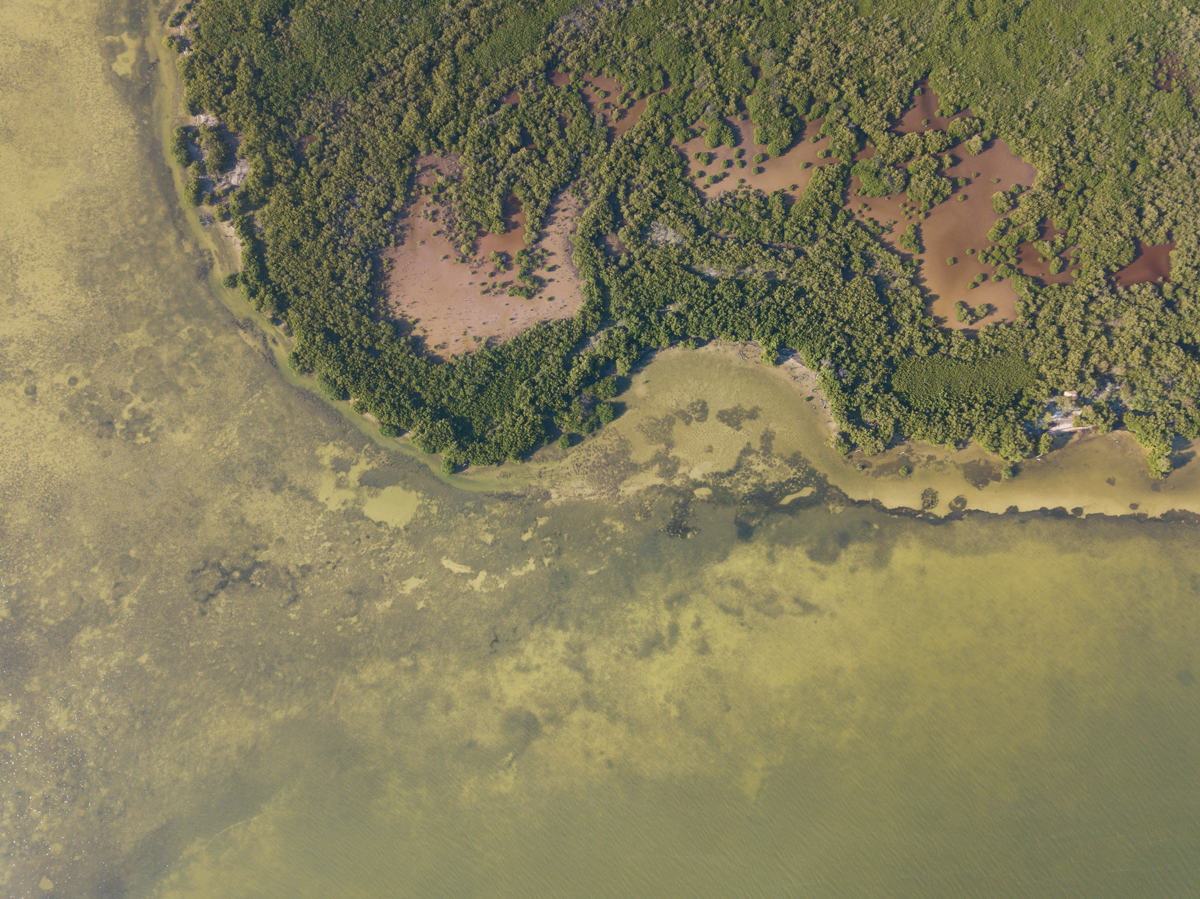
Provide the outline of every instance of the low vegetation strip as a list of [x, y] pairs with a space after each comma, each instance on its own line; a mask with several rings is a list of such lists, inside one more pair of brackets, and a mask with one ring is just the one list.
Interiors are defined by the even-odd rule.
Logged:
[[1018, 393], [1034, 385], [1035, 379], [1028, 363], [1016, 356], [1004, 355], [967, 363], [944, 356], [908, 359], [899, 365], [892, 381], [896, 391], [915, 410], [929, 412], [948, 411], [958, 407], [971, 407], [986, 405], [1002, 409], [1010, 405]]

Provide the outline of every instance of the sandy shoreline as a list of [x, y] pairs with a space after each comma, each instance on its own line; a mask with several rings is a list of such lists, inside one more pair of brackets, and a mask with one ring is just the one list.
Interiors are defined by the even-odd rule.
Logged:
[[625, 409], [617, 419], [566, 452], [552, 445], [537, 451], [524, 463], [471, 469], [449, 480], [467, 489], [489, 491], [536, 489], [564, 501], [574, 498], [632, 496], [650, 488], [664, 487], [712, 493], [713, 483], [782, 491], [776, 501], [784, 500], [799, 471], [807, 471], [847, 502], [865, 502], [897, 513], [942, 518], [977, 513], [1044, 512], [1077, 517], [1092, 515], [1154, 517], [1200, 512], [1200, 463], [1188, 462], [1161, 482], [1149, 478], [1145, 452], [1126, 431], [1101, 436], [1086, 430], [1059, 436], [1060, 448], [1040, 458], [1020, 461], [1016, 478], [1002, 479], [1003, 460], [973, 444], [957, 449], [907, 439], [872, 457], [856, 451], [844, 457], [830, 444], [837, 428], [823, 402], [815, 374], [794, 357], [773, 366], [760, 362], [758, 345], [714, 342], [693, 351], [677, 347], [656, 352], [632, 374], [629, 388], [616, 399]]

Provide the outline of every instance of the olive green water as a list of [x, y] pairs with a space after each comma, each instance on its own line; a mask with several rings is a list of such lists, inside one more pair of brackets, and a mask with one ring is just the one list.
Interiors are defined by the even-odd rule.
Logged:
[[[0, 553], [0, 895], [18, 897], [904, 896], [1193, 897], [1200, 886], [1200, 562], [1195, 525], [1090, 514], [1197, 507], [1190, 464], [1155, 492], [1123, 443], [1083, 442], [1006, 484], [990, 481], [977, 458], [922, 458], [906, 480], [890, 456], [862, 471], [823, 455], [820, 414], [791, 377], [724, 353], [667, 354], [635, 377], [622, 418], [567, 456], [547, 450], [529, 465], [445, 484], [419, 459], [380, 446], [274, 369], [272, 339], [214, 284], [212, 246], [181, 210], [159, 143], [171, 81], [151, 66], [141, 14], [93, 2], [21, 3], [0, 6]], [[975, 509], [1078, 507], [1084, 517], [1026, 514], [928, 522], [851, 501], [853, 496], [916, 507], [925, 488]]]

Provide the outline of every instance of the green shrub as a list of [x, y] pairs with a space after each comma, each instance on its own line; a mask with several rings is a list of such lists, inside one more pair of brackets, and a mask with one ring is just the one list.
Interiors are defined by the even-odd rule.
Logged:
[[1097, 434], [1102, 435], [1110, 433], [1117, 426], [1117, 416], [1111, 405], [1103, 400], [1098, 400], [1081, 410], [1079, 417], [1081, 424], [1093, 426]]
[[860, 161], [853, 166], [851, 174], [859, 179], [862, 185], [864, 195], [875, 197], [885, 196], [902, 192], [906, 185], [907, 179], [903, 170], [885, 163], [877, 157]]
[[908, 252], [915, 255], [921, 253], [921, 246], [919, 234], [915, 224], [910, 224], [899, 238], [898, 242], [903, 249]]
[[1147, 459], [1149, 472], [1152, 478], [1159, 479], [1165, 477], [1174, 468], [1170, 457], [1172, 433], [1156, 416], [1139, 413], [1127, 413], [1124, 417], [1124, 426], [1130, 431], [1141, 446], [1147, 450]]
[[[378, 417], [421, 436], [416, 441], [450, 458], [491, 464], [540, 446], [609, 367], [627, 375], [650, 348], [725, 337], [796, 349], [819, 372], [844, 444], [875, 450], [903, 433], [946, 444], [973, 438], [990, 451], [1017, 458], [1033, 446], [1024, 424], [1039, 419], [1038, 389], [1018, 389], [1008, 398], [972, 383], [994, 358], [1017, 358], [1036, 383], [1095, 383], [1117, 372], [1141, 411], [1169, 429], [1196, 426], [1195, 275], [1189, 254], [1180, 252], [1170, 283], [1112, 296], [1101, 276], [1128, 262], [1138, 244], [1176, 234], [1183, 248], [1194, 246], [1194, 199], [1177, 151], [1200, 138], [1185, 90], [1158, 98], [1140, 64], [1169, 46], [1170, 14], [1130, 5], [1062, 7], [1053, 3], [857, 4], [851, 27], [840, 6], [669, 2], [585, 5], [569, 0], [451, 4], [206, 0], [196, 5], [188, 52], [178, 60], [188, 110], [214, 114], [252, 165], [250, 179], [227, 199], [243, 249], [241, 288], [252, 307], [288, 320], [297, 341], [296, 366], [325, 373]], [[432, 357], [405, 329], [379, 319], [377, 261], [409, 199], [417, 157], [442, 150], [458, 155], [459, 171], [422, 191], [440, 199], [446, 236], [456, 248], [497, 225], [506, 198], [519, 195], [535, 241], [554, 198], [575, 184], [588, 196], [572, 254], [585, 298], [574, 317], [545, 323], [448, 363]], [[864, 137], [875, 140], [875, 191], [905, 190], [908, 215], [922, 216], [964, 185], [945, 176], [946, 153], [978, 153], [993, 135], [1003, 136], [1041, 168], [1044, 182], [1027, 193], [1012, 218], [990, 230], [986, 263], [1016, 281], [1021, 321], [972, 333], [941, 331], [927, 314], [918, 271], [845, 203], [849, 176]], [[777, 158], [806, 120], [821, 126], [829, 146], [801, 196], [743, 190], [704, 201], [678, 184], [689, 163], [667, 139], [687, 140], [699, 120], [711, 149], [734, 136], [726, 121], [744, 100], [756, 134]], [[575, 73], [605, 69], [637, 96], [662, 89], [666, 72], [677, 89], [654, 96], [638, 129], [618, 141], [591, 114], [578, 88], [554, 89], [544, 76], [559, 64]], [[1049, 218], [1072, 231], [1068, 243], [1082, 245], [1083, 282], [1046, 288], [1015, 271], [1017, 246]], [[938, 130], [900, 136], [888, 128], [888, 117], [919, 74], [951, 72], [945, 106], [988, 110], [988, 122], [960, 118]], [[929, 359], [947, 359], [959, 374], [922, 407], [909, 368]], [[215, 132], [201, 141], [207, 170], [185, 163], [189, 199], [198, 202], [222, 165]], [[593, 396], [572, 432], [597, 427], [606, 402]], [[659, 220], [687, 239], [662, 247], [645, 240]], [[522, 103], [499, 110], [494, 93], [521, 86]], [[536, 290], [534, 267], [526, 265], [517, 290]], [[619, 259], [604, 250], [616, 236], [624, 247]], [[300, 153], [296, 135], [322, 135]], [[1071, 89], [1044, 76], [1069, 71]], [[1078, 56], [1076, 36], [1097, 35]]]
[[194, 162], [189, 168], [186, 174], [184, 190], [184, 195], [187, 202], [192, 206], [198, 206], [202, 204], [204, 198], [203, 191], [203, 184], [198, 166]]
[[331, 401], [337, 402], [349, 399], [349, 394], [346, 388], [323, 372], [317, 374], [317, 386], [325, 397]]
[[923, 211], [927, 210], [947, 199], [952, 191], [951, 181], [939, 174], [939, 164], [936, 156], [926, 155], [912, 161], [908, 167], [908, 181], [906, 191], [909, 202]]
[[719, 119], [708, 127], [705, 133], [705, 144], [710, 149], [714, 149], [719, 146], [733, 147], [735, 143], [735, 137], [732, 128], [725, 122]]
[[216, 173], [225, 169], [229, 164], [232, 154], [229, 147], [222, 138], [218, 130], [202, 123], [197, 130], [206, 168], [209, 173]]
[[940, 355], [907, 359], [899, 363], [892, 382], [899, 396], [912, 408], [928, 412], [959, 407], [985, 406], [1000, 407], [1007, 406], [1022, 391], [1034, 385], [1034, 373], [1025, 361], [1014, 355], [1000, 355], [976, 362], [967, 362]]
[[171, 148], [171, 155], [176, 164], [182, 167], [187, 167], [190, 163], [190, 140], [188, 128], [183, 127], [176, 127], [172, 133]]

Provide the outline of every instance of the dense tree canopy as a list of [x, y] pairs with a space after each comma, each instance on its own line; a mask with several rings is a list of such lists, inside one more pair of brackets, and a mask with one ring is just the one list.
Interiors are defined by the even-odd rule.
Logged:
[[[188, 107], [220, 122], [174, 136], [173, 154], [189, 170], [189, 193], [232, 219], [243, 246], [242, 289], [255, 307], [285, 323], [297, 341], [291, 364], [317, 373], [330, 395], [351, 396], [391, 434], [404, 430], [455, 465], [515, 459], [565, 430], [589, 431], [611, 418], [616, 383], [649, 348], [714, 339], [758, 340], [769, 358], [791, 349], [817, 372], [847, 445], [877, 451], [902, 434], [947, 443], [972, 439], [1012, 460], [1035, 451], [1044, 401], [1066, 389], [1102, 399], [1090, 418], [1128, 427], [1151, 453], [1152, 471], [1167, 471], [1172, 435], [1200, 436], [1200, 309], [1196, 288], [1199, 137], [1189, 71], [1200, 71], [1200, 19], [1181, 6], [1102, 0], [940, 0], [777, 2], [773, 0], [550, 0], [205, 0], [184, 10], [178, 48]], [[502, 344], [445, 363], [426, 356], [404, 327], [379, 315], [375, 253], [392, 241], [398, 215], [412, 198], [415, 159], [425, 153], [456, 154], [462, 177], [442, 185], [460, 245], [501, 226], [504, 197], [518, 197], [535, 234], [554, 196], [569, 186], [585, 200], [573, 260], [583, 276], [585, 301], [573, 319], [539, 325]], [[1020, 298], [1018, 320], [973, 334], [942, 331], [927, 315], [916, 267], [881, 240], [882, 229], [847, 211], [851, 173], [870, 196], [898, 193], [923, 210], [949, 198], [948, 154], [973, 155], [998, 136], [1038, 168], [1037, 182], [1018, 193], [999, 190], [988, 258], [1010, 277]], [[704, 131], [712, 147], [728, 141], [729, 120], [748, 114], [756, 143], [779, 156], [811, 120], [822, 119], [834, 163], [817, 167], [800, 199], [739, 188], [706, 202], [688, 180], [678, 143]], [[577, 80], [585, 72], [606, 72], [649, 99], [644, 116], [619, 139], [591, 113]], [[1064, 231], [1053, 255], [1072, 247], [1078, 270], [1071, 283], [1046, 286], [1016, 270], [1015, 248], [1047, 222]], [[1176, 241], [1170, 281], [1121, 289], [1108, 276], [1133, 258], [1137, 244]], [[947, 112], [970, 109], [946, 129], [899, 135], [891, 127], [926, 78]], [[232, 144], [251, 170], [241, 184], [224, 179]]]

